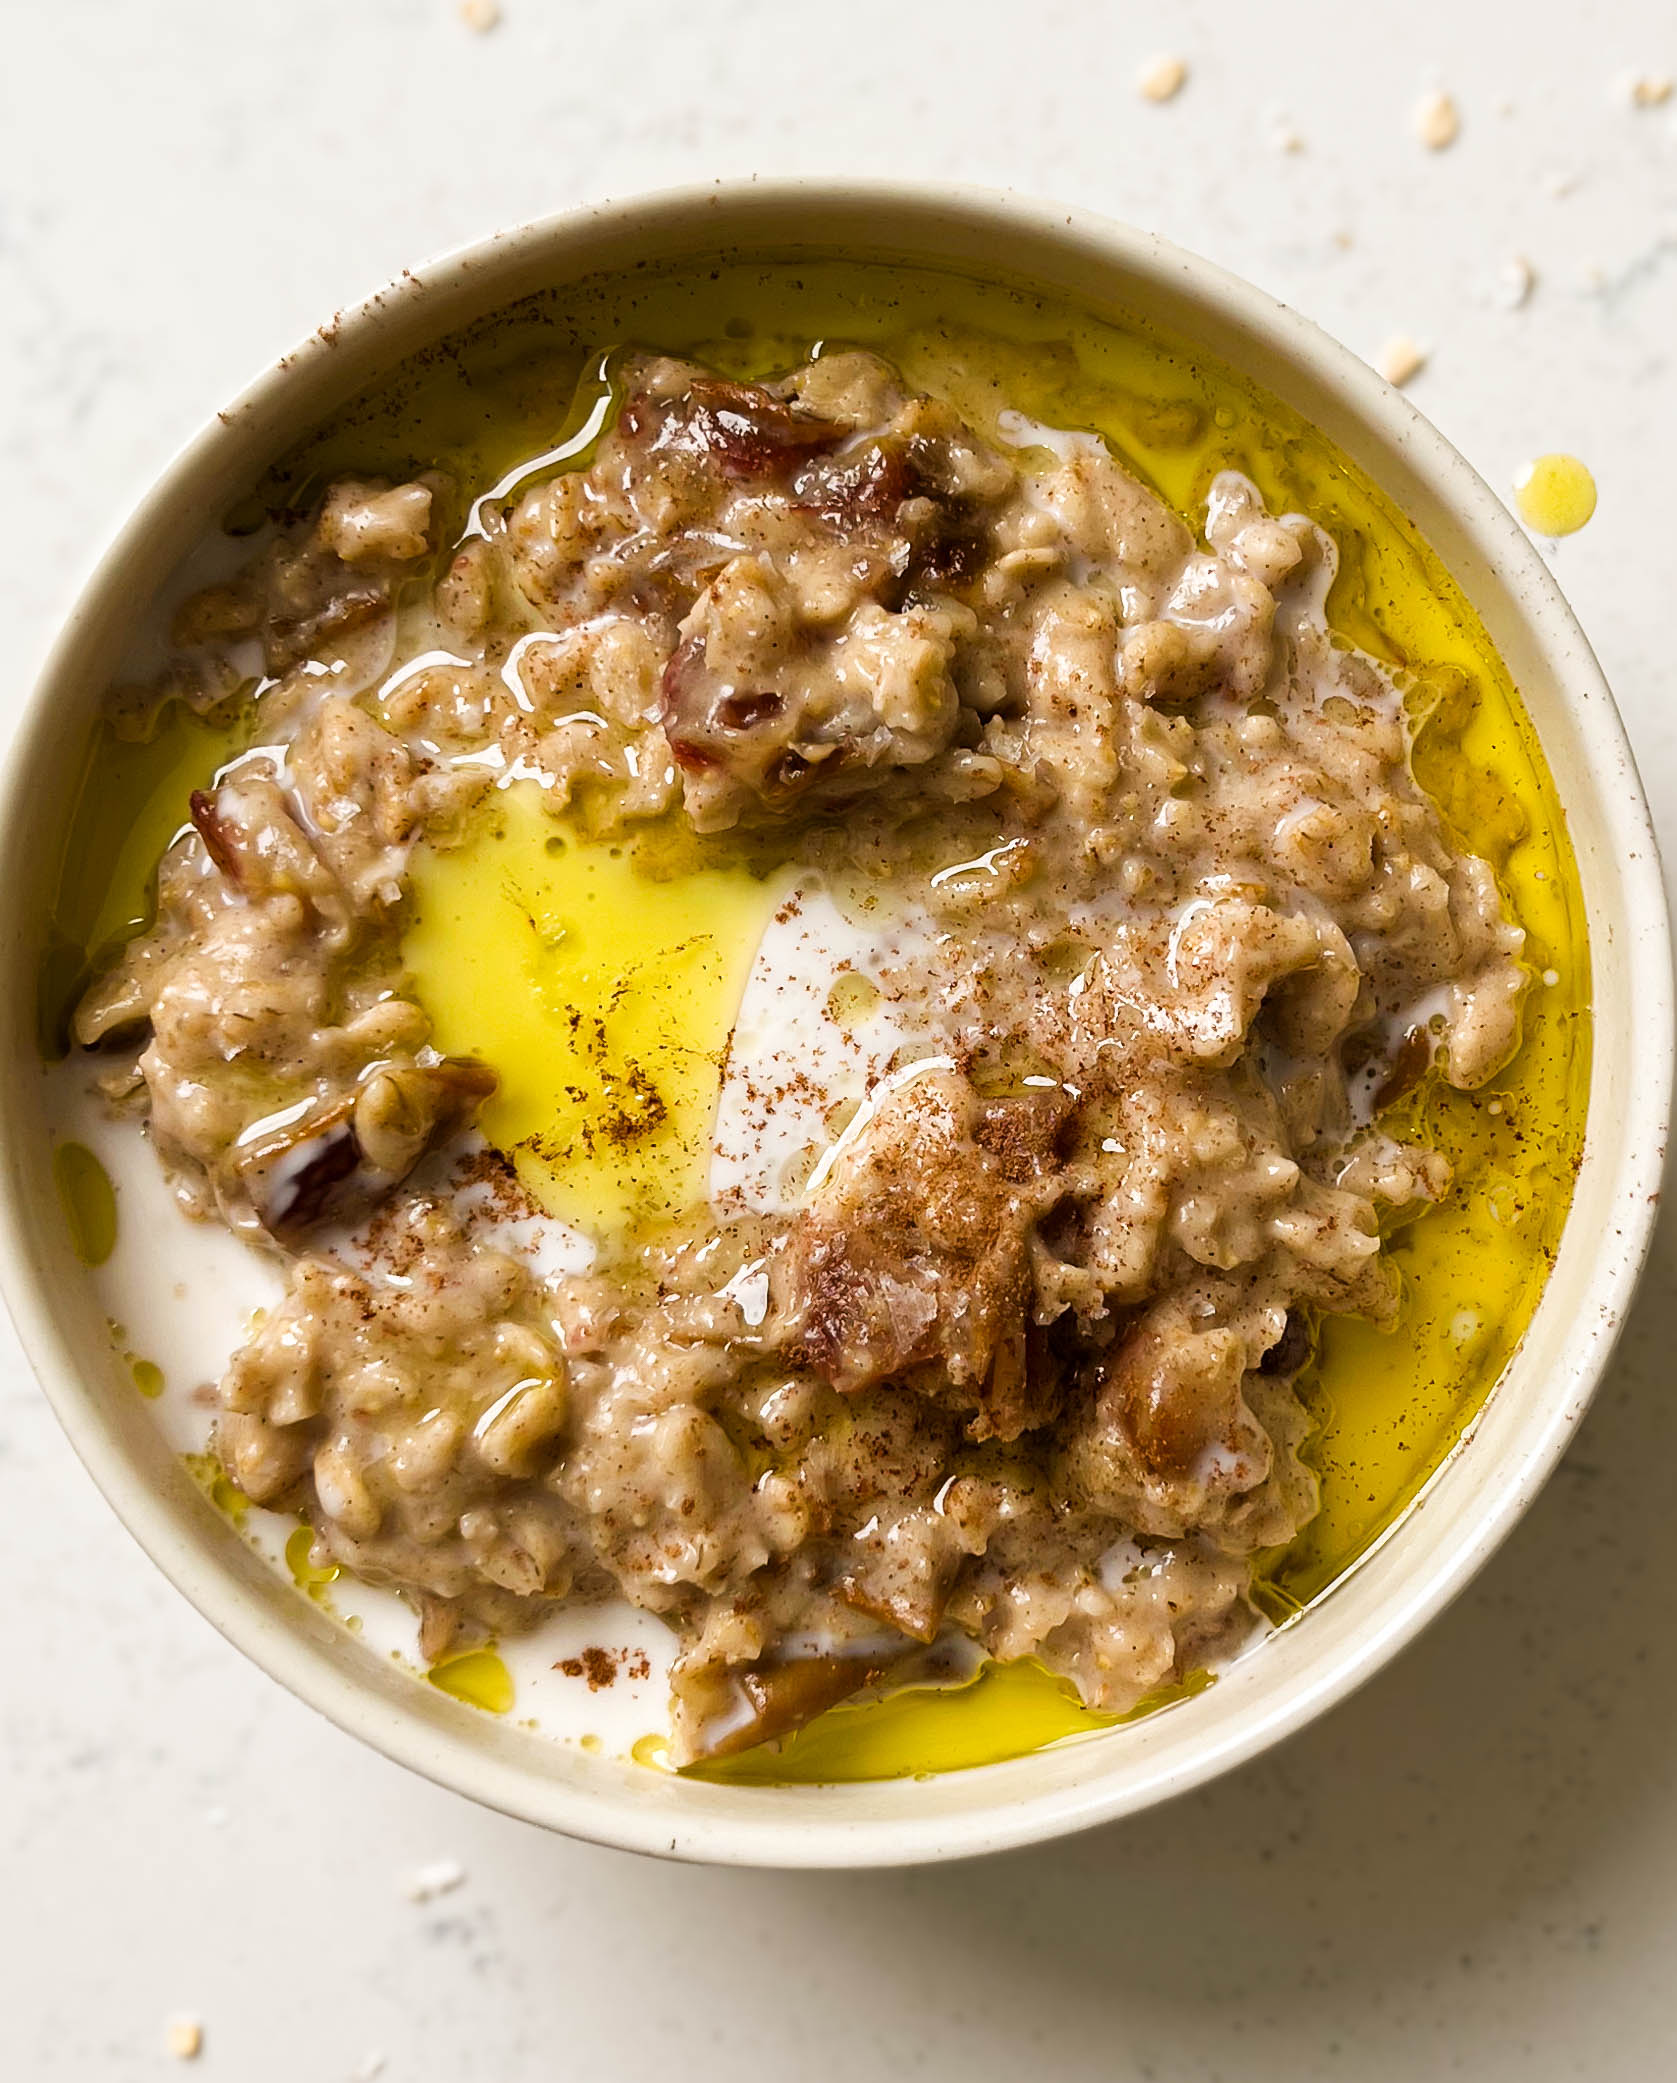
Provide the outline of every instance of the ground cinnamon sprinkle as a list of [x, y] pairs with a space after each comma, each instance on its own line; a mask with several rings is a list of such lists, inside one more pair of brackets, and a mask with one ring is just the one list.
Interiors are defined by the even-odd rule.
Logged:
[[579, 1656], [563, 1659], [553, 1667], [572, 1678], [585, 1678], [591, 1692], [610, 1687], [617, 1676], [617, 1660], [614, 1653], [595, 1645], [584, 1649]]
[[578, 1655], [560, 1660], [552, 1667], [568, 1677], [585, 1679], [591, 1692], [611, 1687], [620, 1671], [631, 1680], [643, 1680], [651, 1674], [650, 1661], [643, 1651], [614, 1651], [598, 1646], [589, 1646]]

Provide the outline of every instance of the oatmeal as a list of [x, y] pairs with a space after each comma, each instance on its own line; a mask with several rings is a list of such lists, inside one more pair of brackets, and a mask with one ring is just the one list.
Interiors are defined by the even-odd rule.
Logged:
[[[616, 358], [613, 419], [586, 461], [474, 502], [448, 477], [344, 478], [273, 524], [241, 572], [183, 607], [163, 680], [118, 692], [115, 716], [139, 734], [161, 701], [239, 713], [251, 748], [224, 767], [161, 862], [155, 918], [90, 986], [73, 1020], [113, 1105], [141, 1117], [185, 1207], [276, 1257], [288, 1283], [220, 1379], [215, 1451], [243, 1495], [305, 1515], [319, 1560], [400, 1589], [418, 1608], [427, 1657], [524, 1628], [559, 1604], [623, 1595], [676, 1631], [671, 1713], [679, 1760], [720, 1756], [793, 1729], [844, 1696], [947, 1672], [959, 1654], [1040, 1659], [1099, 1711], [1121, 1714], [1251, 1634], [1254, 1559], [1294, 1539], [1318, 1508], [1298, 1379], [1328, 1321], [1390, 1322], [1398, 1299], [1383, 1240], [1449, 1188], [1446, 1158], [1388, 1121], [1421, 1081], [1470, 1093], [1513, 1055], [1529, 978], [1490, 864], [1458, 845], [1413, 775], [1406, 706], [1389, 669], [1328, 632], [1335, 542], [1224, 470], [1191, 527], [1093, 436], [1001, 411], [987, 431], [868, 351], [829, 351], [764, 386], [660, 354]], [[518, 1243], [543, 1213], [531, 1173], [473, 1129], [518, 1067], [443, 1048], [403, 952], [417, 863], [463, 849], [509, 790], [537, 799], [556, 836], [630, 860], [735, 861], [868, 930], [851, 997], [883, 1020], [861, 1103], [845, 1119], [811, 1074], [738, 1103], [758, 1132], [799, 1105], [821, 1124], [804, 1169], [718, 1179], [647, 1220], [598, 1224], [590, 1263], [556, 1270]], [[670, 1106], [655, 1079], [604, 1081], [586, 1133], [630, 1144], [657, 1134]]]

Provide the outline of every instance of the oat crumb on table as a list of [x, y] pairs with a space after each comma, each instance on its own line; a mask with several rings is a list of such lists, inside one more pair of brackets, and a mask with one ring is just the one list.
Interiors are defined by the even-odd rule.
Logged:
[[1460, 118], [1457, 106], [1450, 94], [1435, 90], [1423, 97], [1416, 105], [1413, 118], [1415, 131], [1421, 142], [1430, 150], [1442, 150], [1453, 144], [1460, 133]]
[[415, 1868], [404, 1880], [403, 1890], [408, 1900], [417, 1903], [426, 1903], [461, 1886], [466, 1878], [465, 1869], [457, 1860], [443, 1859]]
[[1188, 69], [1186, 63], [1176, 55], [1162, 54], [1149, 59], [1142, 67], [1137, 78], [1138, 90], [1144, 99], [1156, 103], [1163, 103], [1174, 98], [1186, 82]]
[[501, 20], [501, 9], [497, 0], [462, 0], [459, 10], [460, 17], [466, 27], [480, 34], [488, 33], [498, 26]]
[[1528, 301], [1536, 282], [1536, 272], [1531, 262], [1522, 255], [1514, 255], [1505, 262], [1499, 271], [1497, 282], [1497, 300], [1505, 309], [1518, 310]]
[[1632, 77], [1628, 84], [1628, 97], [1633, 108], [1644, 109], [1662, 106], [1670, 100], [1674, 91], [1674, 82], [1671, 76], [1640, 74]]
[[1390, 338], [1380, 350], [1375, 366], [1387, 382], [1399, 387], [1405, 385], [1422, 370], [1428, 359], [1426, 351], [1409, 335], [1399, 334]]
[[203, 2047], [203, 2033], [201, 2025], [195, 2018], [182, 2015], [168, 2019], [165, 2032], [165, 2045], [169, 2054], [180, 2060], [196, 2059]]

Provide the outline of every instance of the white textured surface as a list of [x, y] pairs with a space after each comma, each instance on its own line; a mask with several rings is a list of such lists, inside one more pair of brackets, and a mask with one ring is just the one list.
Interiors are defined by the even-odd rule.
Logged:
[[[421, 2079], [848, 2077], [1184, 2079], [1658, 2078], [1677, 2071], [1677, 1635], [1673, 1631], [1677, 1231], [1668, 1224], [1618, 1367], [1548, 1496], [1463, 1603], [1365, 1694], [1255, 1768], [1136, 1824], [973, 1868], [885, 1876], [779, 1877], [669, 1869], [544, 1838], [411, 1780], [311, 1717], [225, 1648], [139, 1557], [74, 1463], [5, 1332], [0, 1335], [0, 1487], [9, 1612], [0, 1683], [0, 2074], [118, 2083], [168, 2072], [167, 2018], [203, 2020], [202, 2075], [278, 2083], [368, 2074]], [[98, 544], [183, 438], [269, 356], [344, 301], [438, 247], [579, 199], [716, 174], [857, 170], [1002, 182], [1146, 223], [1258, 280], [1369, 354], [1400, 332], [1433, 350], [1411, 394], [1499, 487], [1534, 450], [1572, 447], [1597, 471], [1601, 511], [1555, 560], [1625, 707], [1668, 845], [1677, 837], [1670, 552], [1659, 540], [1677, 471], [1677, 104], [1631, 113], [1622, 75], [1677, 70], [1677, 23], [1666, 0], [1578, 12], [1550, 0], [1413, 0], [1401, 9], [930, 0], [700, 2], [507, 0], [496, 32], [472, 35], [448, 0], [177, 0], [170, 6], [2, 0], [0, 110], [0, 617], [12, 632], [11, 706]], [[1414, 138], [1413, 105], [1442, 84], [1462, 108], [1460, 141], [1433, 155]], [[1163, 107], [1137, 97], [1136, 70], [1161, 50], [1190, 61], [1187, 87]], [[1539, 277], [1523, 310], [1498, 303], [1498, 271], [1518, 252]], [[462, 1884], [416, 1904], [411, 1875], [450, 1859]]]

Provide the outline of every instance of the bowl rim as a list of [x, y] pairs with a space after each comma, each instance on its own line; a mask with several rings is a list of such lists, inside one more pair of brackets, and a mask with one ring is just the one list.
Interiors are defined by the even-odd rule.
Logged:
[[[1541, 555], [1492, 491], [1437, 429], [1345, 346], [1267, 292], [1153, 234], [1099, 216], [972, 185], [814, 178], [693, 184], [560, 211], [455, 247], [362, 298], [273, 362], [178, 452], [121, 526], [78, 591], [13, 731], [0, 772], [0, 891], [22, 888], [12, 850], [31, 776], [54, 730], [54, 694], [72, 673], [96, 602], [106, 602], [146, 532], [176, 507], [241, 424], [271, 416], [348, 334], [371, 334], [422, 299], [486, 269], [509, 273], [535, 255], [551, 255], [555, 283], [582, 276], [569, 250], [593, 232], [654, 232], [684, 240], [686, 255], [753, 250], [753, 228], [806, 206], [877, 217], [882, 237], [957, 225], [1032, 248], [1087, 255], [1236, 328], [1326, 391], [1435, 490], [1494, 566], [1588, 746], [1591, 785], [1616, 784], [1611, 856], [1637, 961], [1632, 1062], [1612, 1191], [1613, 1222], [1590, 1280], [1591, 1320], [1573, 1327], [1568, 1354], [1487, 1503], [1379, 1606], [1375, 1624], [1320, 1669], [1307, 1669], [1199, 1749], [1121, 1782], [1110, 1768], [1016, 1797], [998, 1765], [940, 1778], [995, 1785], [995, 1796], [916, 1813], [897, 1796], [879, 1798], [876, 1814], [834, 1814], [768, 1787], [752, 1811], [681, 1813], [682, 1803], [636, 1801], [539, 1774], [479, 1743], [469, 1722], [443, 1726], [382, 1697], [253, 1597], [234, 1572], [207, 1561], [174, 1504], [143, 1478], [74, 1360], [37, 1252], [15, 1162], [0, 1187], [0, 1285], [26, 1353], [74, 1449], [129, 1532], [215, 1628], [291, 1692], [392, 1759], [496, 1809], [599, 1844], [721, 1864], [814, 1867], [882, 1866], [968, 1856], [1056, 1837], [1169, 1799], [1254, 1756], [1363, 1684], [1458, 1594], [1512, 1528], [1560, 1457], [1607, 1365], [1648, 1250], [1659, 1193], [1673, 1064], [1672, 974], [1665, 894], [1653, 826], [1622, 724], [1592, 652]], [[17, 1113], [15, 1066], [5, 1066], [0, 1129]], [[1574, 783], [1554, 775], [1564, 804]], [[1478, 1420], [1454, 1452], [1470, 1450]]]

